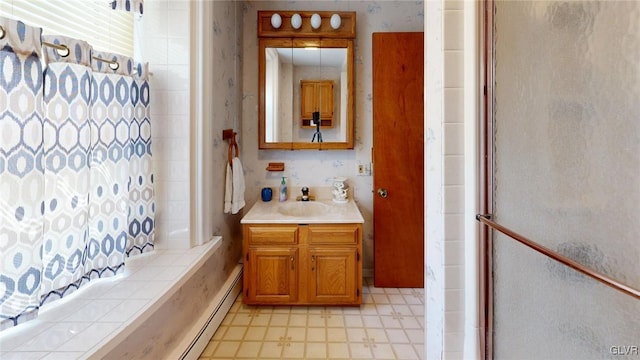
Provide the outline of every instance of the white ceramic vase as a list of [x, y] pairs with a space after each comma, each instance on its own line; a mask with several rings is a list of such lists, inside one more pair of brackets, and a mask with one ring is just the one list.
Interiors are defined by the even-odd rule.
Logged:
[[333, 179], [333, 186], [334, 188], [332, 192], [333, 196], [333, 201], [339, 203], [344, 203], [348, 201], [348, 189], [346, 183], [345, 183], [347, 179], [343, 177], [337, 177]]

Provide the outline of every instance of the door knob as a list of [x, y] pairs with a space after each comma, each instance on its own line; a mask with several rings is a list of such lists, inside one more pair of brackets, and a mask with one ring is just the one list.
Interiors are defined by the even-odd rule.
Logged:
[[387, 189], [381, 188], [380, 187], [377, 191], [378, 195], [383, 198], [387, 198], [388, 194]]

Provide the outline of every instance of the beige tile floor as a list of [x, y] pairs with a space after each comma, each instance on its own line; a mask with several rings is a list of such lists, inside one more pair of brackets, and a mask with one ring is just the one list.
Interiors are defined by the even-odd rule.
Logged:
[[242, 295], [239, 296], [220, 326], [199, 358], [201, 359], [424, 359], [424, 289], [375, 288], [371, 278], [365, 278], [363, 284], [363, 304], [359, 307], [292, 307], [250, 306], [242, 304]]

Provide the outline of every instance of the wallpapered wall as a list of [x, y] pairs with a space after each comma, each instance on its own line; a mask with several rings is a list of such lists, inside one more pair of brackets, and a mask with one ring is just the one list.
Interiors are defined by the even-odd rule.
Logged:
[[[242, 135], [239, 139], [242, 149], [242, 157], [246, 180], [246, 197], [248, 209], [259, 197], [259, 189], [264, 186], [278, 187], [281, 172], [268, 173], [265, 169], [269, 161], [284, 161], [286, 166], [284, 174], [289, 180], [290, 193], [296, 194], [301, 186], [309, 186], [313, 194], [314, 187], [331, 185], [331, 179], [336, 176], [344, 176], [348, 178], [349, 186], [355, 190], [353, 194], [365, 220], [364, 233], [364, 270], [373, 269], [373, 209], [372, 176], [356, 176], [356, 161], [370, 162], [373, 137], [372, 128], [372, 65], [371, 60], [372, 32], [424, 31], [424, 4], [420, 1], [383, 1], [379, 2], [363, 1], [338, 1], [329, 2], [248, 1], [244, 3], [243, 51], [244, 55], [243, 69]], [[258, 57], [257, 10], [291, 10], [356, 11], [357, 37], [355, 43], [355, 150], [325, 151], [310, 150], [296, 151], [258, 150]]]

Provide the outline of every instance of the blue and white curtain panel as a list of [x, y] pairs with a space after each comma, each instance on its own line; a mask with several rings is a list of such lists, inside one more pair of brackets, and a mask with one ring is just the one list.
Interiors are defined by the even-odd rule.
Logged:
[[29, 27], [19, 22], [0, 17], [0, 25], [4, 30], [4, 36], [0, 41], [0, 259], [0, 330], [14, 325], [22, 318], [26, 320], [34, 317], [40, 302], [40, 287], [43, 270], [41, 251], [43, 244], [45, 179], [43, 164], [44, 145], [43, 140], [43, 71], [41, 63], [41, 29]]
[[112, 0], [111, 3], [111, 8], [114, 10], [121, 10], [134, 13], [139, 15], [143, 15], [144, 11], [144, 7], [143, 0]]
[[[148, 71], [146, 65], [136, 64], [128, 57], [94, 51], [87, 42], [62, 36], [41, 37], [41, 29], [0, 17], [5, 36], [0, 41], [0, 279], [0, 331], [36, 317], [39, 306], [69, 294], [93, 279], [112, 276], [123, 271], [127, 257], [153, 250], [155, 209], [152, 165]], [[69, 49], [64, 51], [45, 45], [42, 41]]]

